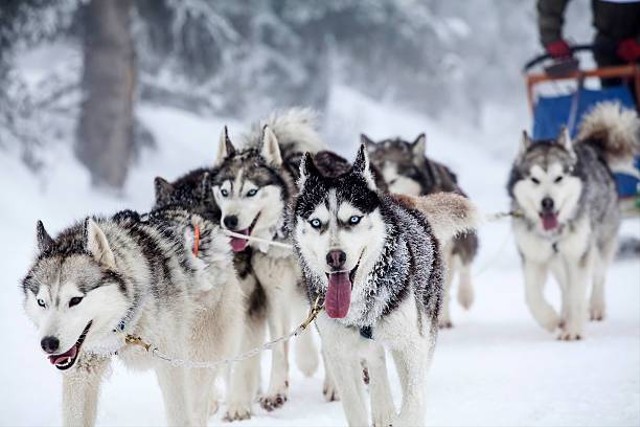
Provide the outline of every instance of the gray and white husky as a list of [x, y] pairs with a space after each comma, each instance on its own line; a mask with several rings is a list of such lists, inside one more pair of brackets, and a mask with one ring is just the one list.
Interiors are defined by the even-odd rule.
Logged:
[[242, 297], [233, 271], [228, 239], [215, 224], [180, 209], [167, 209], [153, 212], [143, 219], [136, 212], [124, 211], [110, 218], [89, 218], [66, 229], [53, 239], [39, 221], [37, 227], [38, 256], [22, 283], [25, 311], [38, 328], [41, 347], [52, 365], [63, 372], [63, 416], [65, 425], [91, 425], [95, 423], [100, 383], [114, 354], [133, 369], [155, 369], [164, 400], [167, 419], [170, 425], [205, 425], [211, 411], [215, 378], [220, 373], [210, 370], [187, 370], [175, 367], [154, 357], [139, 346], [124, 343], [124, 334], [137, 336], [157, 347], [162, 352], [179, 358], [204, 361], [237, 355], [240, 323], [234, 318], [242, 306]]
[[[572, 141], [567, 131], [563, 130], [556, 140], [533, 142], [524, 132], [521, 149], [512, 168], [507, 188], [512, 200], [512, 209], [522, 215], [513, 218], [513, 228], [518, 249], [522, 258], [524, 272], [526, 300], [532, 315], [543, 328], [553, 331], [560, 328], [559, 339], [574, 340], [584, 337], [584, 325], [589, 312], [591, 320], [602, 320], [605, 315], [605, 293], [604, 288], [606, 272], [616, 250], [616, 241], [620, 218], [616, 189], [610, 168], [621, 162], [630, 162], [639, 147], [638, 136], [640, 121], [634, 111], [621, 109], [617, 104], [604, 103], [598, 105], [583, 118], [576, 141]], [[543, 289], [549, 270], [554, 275], [562, 291], [561, 315], [544, 299]], [[589, 307], [587, 307], [587, 291], [590, 281], [593, 285]]]
[[[300, 194], [295, 200], [292, 225], [295, 246], [307, 286], [308, 298], [313, 302], [319, 295], [324, 301], [324, 311], [316, 319], [329, 369], [333, 373], [348, 423], [353, 426], [374, 425], [424, 425], [425, 408], [424, 385], [437, 334], [437, 320], [443, 296], [443, 269], [439, 242], [450, 238], [453, 234], [473, 226], [476, 214], [471, 203], [460, 195], [441, 193], [425, 197], [394, 196], [378, 191], [371, 173], [366, 148], [362, 145], [351, 170], [337, 177], [324, 175], [315, 165], [310, 155], [306, 155], [301, 163]], [[402, 405], [398, 415], [393, 404], [386, 371], [385, 348], [390, 351], [396, 363], [403, 391]], [[369, 371], [372, 421], [368, 417], [364, 399], [361, 363], [364, 357]]]
[[[318, 152], [324, 147], [314, 127], [315, 115], [310, 110], [292, 109], [256, 124], [238, 147], [234, 146], [225, 129], [221, 136], [216, 171], [212, 178], [212, 191], [221, 212], [221, 226], [234, 232], [271, 241], [290, 242], [290, 237], [285, 224], [292, 198], [296, 192], [294, 179], [299, 167], [300, 153], [305, 151]], [[251, 249], [251, 268], [264, 291], [268, 327], [272, 338], [283, 336], [292, 329], [292, 322], [305, 317], [308, 306], [300, 285], [301, 275], [293, 251], [238, 238], [231, 238], [231, 245], [234, 252], [239, 253]], [[274, 346], [270, 382], [267, 390], [260, 399], [261, 406], [268, 411], [279, 407], [287, 400], [289, 383], [287, 345], [283, 343]], [[296, 362], [304, 374], [311, 375], [318, 368], [319, 358], [313, 343], [311, 333], [307, 332], [296, 339]], [[247, 382], [259, 377], [259, 364], [255, 363], [255, 372], [247, 372]], [[255, 347], [261, 345], [260, 334], [256, 334]], [[262, 327], [257, 323], [253, 324], [259, 331]]]
[[[361, 136], [362, 142], [366, 144], [372, 164], [380, 170], [391, 192], [413, 196], [421, 196], [441, 192], [452, 192], [466, 196], [458, 184], [456, 175], [446, 166], [425, 156], [426, 142], [426, 134], [421, 134], [412, 142], [406, 141], [400, 138], [383, 140], [378, 142], [373, 141], [365, 135]], [[469, 309], [473, 303], [474, 295], [471, 278], [471, 268], [478, 251], [478, 236], [473, 230], [456, 236], [446, 244], [443, 250], [443, 254], [447, 268], [447, 274], [445, 282], [445, 293], [443, 307], [439, 321], [440, 327], [447, 328], [452, 327], [449, 305], [451, 287], [455, 276], [459, 276], [459, 286], [457, 296], [458, 301], [463, 308]]]

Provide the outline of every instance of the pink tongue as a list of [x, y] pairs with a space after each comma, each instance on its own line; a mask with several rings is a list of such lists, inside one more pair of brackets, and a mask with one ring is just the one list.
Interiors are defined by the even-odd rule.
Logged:
[[58, 355], [53, 356], [49, 356], [49, 359], [52, 364], [56, 365], [66, 361], [68, 359], [74, 359], [77, 353], [77, 347], [75, 344], [70, 350], [65, 353]]
[[[248, 245], [248, 240], [240, 238], [231, 237], [231, 245], [233, 252], [241, 252], [245, 250]], [[243, 234], [248, 236], [249, 234], [249, 229], [245, 229], [245, 230], [236, 231], [236, 233]]]
[[329, 280], [327, 292], [325, 299], [325, 308], [330, 318], [344, 318], [348, 313], [350, 304], [351, 284], [348, 272], [340, 272], [329, 274], [328, 278]]
[[548, 231], [549, 230], [555, 229], [558, 225], [557, 215], [554, 213], [543, 213], [541, 217], [542, 218], [543, 228]]

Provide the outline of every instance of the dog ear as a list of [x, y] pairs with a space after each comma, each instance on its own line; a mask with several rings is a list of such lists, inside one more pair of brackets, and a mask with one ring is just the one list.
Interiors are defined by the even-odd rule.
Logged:
[[518, 157], [520, 157], [526, 153], [529, 148], [532, 144], [532, 141], [528, 134], [526, 130], [523, 130], [521, 142], [520, 147], [518, 154]]
[[225, 126], [220, 136], [218, 148], [217, 156], [215, 164], [220, 165], [224, 160], [226, 158], [235, 154], [236, 150], [231, 141], [229, 137], [228, 130], [227, 126]]
[[302, 189], [307, 179], [312, 176], [320, 176], [321, 174], [314, 162], [312, 156], [309, 152], [305, 152], [300, 162], [299, 171], [300, 176], [297, 182], [298, 188]]
[[426, 137], [425, 133], [420, 133], [416, 138], [412, 144], [412, 152], [414, 156], [422, 158], [425, 154], [426, 150]]
[[37, 244], [39, 252], [45, 252], [53, 248], [54, 244], [53, 240], [47, 232], [43, 225], [42, 221], [38, 220], [36, 228], [37, 234]]
[[172, 184], [168, 182], [168, 181], [161, 177], [157, 177], [154, 179], [155, 199], [156, 203], [158, 204], [167, 202], [173, 192], [173, 188]]
[[94, 259], [98, 262], [112, 268], [116, 267], [114, 254], [111, 249], [106, 236], [103, 231], [93, 219], [87, 218], [84, 224], [85, 247], [88, 252], [93, 255]]
[[369, 188], [374, 191], [377, 189], [373, 175], [370, 168], [370, 163], [367, 151], [365, 144], [361, 144], [357, 155], [353, 165], [353, 172], [361, 175], [365, 180]]
[[361, 144], [364, 144], [370, 153], [374, 151], [376, 146], [376, 143], [363, 133], [360, 136]]
[[568, 152], [573, 154], [574, 152], [572, 139], [566, 126], [563, 126], [557, 138], [557, 143], [563, 147]]
[[263, 128], [263, 134], [262, 141], [261, 154], [267, 161], [269, 163], [276, 166], [280, 166], [282, 162], [281, 154], [279, 144], [277, 138], [275, 134], [267, 124]]

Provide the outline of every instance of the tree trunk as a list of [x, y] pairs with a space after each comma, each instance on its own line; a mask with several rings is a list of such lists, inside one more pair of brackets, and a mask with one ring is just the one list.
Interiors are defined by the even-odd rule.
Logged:
[[84, 19], [84, 54], [83, 97], [75, 149], [78, 159], [91, 171], [92, 185], [116, 189], [122, 189], [133, 154], [133, 104], [135, 85], [135, 53], [130, 27], [133, 0], [91, 0], [87, 7]]

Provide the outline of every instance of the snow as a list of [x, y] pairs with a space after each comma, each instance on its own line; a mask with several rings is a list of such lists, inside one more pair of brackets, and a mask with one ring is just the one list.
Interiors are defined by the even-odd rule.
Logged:
[[[585, 341], [562, 343], [536, 325], [525, 307], [522, 275], [507, 220], [486, 224], [480, 229], [481, 252], [475, 267], [476, 303], [469, 312], [463, 312], [453, 299], [453, 329], [442, 331], [428, 379], [427, 425], [542, 425], [546, 426], [599, 425], [640, 425], [640, 262], [636, 259], [616, 263], [607, 276], [608, 319], [601, 323], [589, 323]], [[70, 149], [56, 144], [47, 174], [37, 179], [12, 156], [0, 152], [0, 178], [3, 204], [0, 210], [0, 265], [5, 283], [0, 294], [0, 319], [5, 331], [2, 338], [4, 360], [0, 367], [0, 425], [59, 425], [61, 421], [61, 376], [46, 360], [39, 347], [35, 331], [23, 312], [19, 283], [35, 253], [35, 221], [41, 218], [52, 234], [89, 213], [111, 213], [126, 207], [144, 211], [152, 204], [153, 192], [152, 180], [157, 174], [171, 180], [189, 169], [212, 163], [222, 125], [228, 123], [233, 136], [243, 130], [242, 124], [221, 118], [199, 117], [172, 109], [142, 106], [138, 115], [157, 137], [158, 151], [145, 151], [129, 177], [125, 194], [119, 197], [91, 191], [88, 173], [76, 163]], [[412, 140], [419, 132], [428, 132], [427, 153], [451, 166], [458, 173], [463, 187], [486, 213], [504, 211], [508, 205], [504, 189], [511, 157], [515, 151], [521, 128], [529, 126], [526, 116], [493, 122], [492, 132], [477, 133], [458, 125], [435, 123], [428, 118], [388, 105], [382, 105], [345, 88], [337, 86], [332, 93], [330, 109], [326, 116], [327, 138], [333, 149], [350, 158], [354, 157], [360, 131], [375, 139], [396, 134]], [[165, 425], [161, 394], [152, 372], [130, 372], [117, 362], [102, 388], [97, 425]], [[298, 425], [329, 426], [346, 424], [340, 403], [325, 403], [322, 396], [322, 371], [307, 379], [293, 366], [289, 400], [283, 408], [268, 414], [256, 405], [254, 418], [236, 425], [257, 426]], [[625, 222], [625, 233], [640, 236], [640, 222]], [[559, 303], [557, 287], [552, 282], [547, 286], [550, 302]], [[400, 390], [395, 373], [391, 368], [394, 400], [399, 404]], [[263, 386], [269, 371], [269, 354], [263, 357]], [[498, 156], [485, 148], [497, 144], [504, 148]], [[222, 410], [211, 419], [210, 425], [221, 425]], [[502, 138], [494, 143], [486, 139]]]

